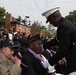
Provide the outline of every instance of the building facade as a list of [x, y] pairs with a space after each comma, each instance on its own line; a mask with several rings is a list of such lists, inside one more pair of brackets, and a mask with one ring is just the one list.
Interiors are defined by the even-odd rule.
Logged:
[[5, 23], [4, 28], [8, 30], [8, 32], [11, 28], [14, 32], [26, 32], [26, 35], [29, 35], [30, 33], [30, 27], [20, 24], [19, 20], [18, 22], [14, 17], [12, 17], [11, 13], [8, 13], [7, 11], [5, 19]]

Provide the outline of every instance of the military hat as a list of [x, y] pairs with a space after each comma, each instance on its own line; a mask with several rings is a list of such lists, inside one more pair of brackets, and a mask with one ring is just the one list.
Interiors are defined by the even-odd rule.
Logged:
[[28, 44], [29, 44], [36, 41], [40, 40], [40, 34], [37, 34], [29, 38], [28, 39]]
[[46, 23], [48, 22], [48, 17], [55, 13], [55, 12], [59, 10], [59, 7], [55, 7], [55, 8], [49, 10], [42, 13], [42, 16], [45, 16], [47, 20]]

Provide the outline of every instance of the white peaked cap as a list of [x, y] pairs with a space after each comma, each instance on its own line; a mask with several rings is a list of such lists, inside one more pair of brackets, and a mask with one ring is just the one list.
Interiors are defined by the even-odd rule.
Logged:
[[59, 10], [59, 7], [55, 7], [55, 8], [49, 10], [42, 13], [42, 15], [46, 17], [47, 18], [51, 15], [58, 10]]

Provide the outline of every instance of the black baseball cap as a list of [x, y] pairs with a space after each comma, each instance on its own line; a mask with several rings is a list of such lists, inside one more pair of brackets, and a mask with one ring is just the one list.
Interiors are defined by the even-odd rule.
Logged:
[[1, 40], [0, 43], [0, 48], [6, 47], [15, 48], [19, 47], [20, 46], [15, 44], [11, 41], [7, 40]]

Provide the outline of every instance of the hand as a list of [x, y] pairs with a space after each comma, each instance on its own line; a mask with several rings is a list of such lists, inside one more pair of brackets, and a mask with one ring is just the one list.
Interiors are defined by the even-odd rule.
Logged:
[[20, 67], [21, 61], [21, 60], [16, 57], [18, 56], [15, 56], [14, 61], [15, 59], [15, 64], [19, 65]]
[[54, 67], [55, 66], [50, 66], [52, 65], [48, 66], [48, 73], [52, 73], [56, 71]]
[[66, 61], [65, 57], [63, 58], [58, 62], [61, 66], [61, 64], [66, 65], [67, 65], [67, 61]]

